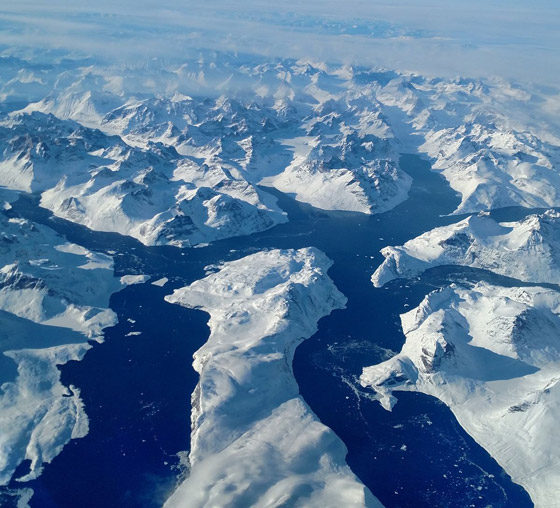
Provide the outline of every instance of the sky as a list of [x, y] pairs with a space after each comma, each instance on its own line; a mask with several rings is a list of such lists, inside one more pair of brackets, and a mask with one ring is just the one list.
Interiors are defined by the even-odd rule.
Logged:
[[258, 0], [235, 1], [225, 0], [186, 1], [172, 0], [128, 0], [87, 2], [83, 0], [20, 0], [0, 6], [0, 42], [5, 54], [27, 48], [55, 48], [93, 56], [115, 63], [147, 61], [156, 58], [169, 62], [179, 62], [196, 49], [251, 53], [273, 57], [305, 58], [329, 62], [379, 66], [400, 71], [409, 71], [438, 76], [503, 77], [545, 84], [557, 83], [560, 76], [560, 3], [556, 0], [468, 0], [368, 0], [309, 0], [304, 3], [287, 0], [281, 3]]

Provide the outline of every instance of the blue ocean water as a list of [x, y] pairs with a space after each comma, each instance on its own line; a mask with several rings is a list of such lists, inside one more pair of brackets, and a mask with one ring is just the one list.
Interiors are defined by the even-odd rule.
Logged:
[[[116, 274], [140, 273], [171, 279], [164, 288], [146, 284], [132, 286], [113, 296], [110, 307], [118, 313], [120, 324], [105, 331], [106, 343], [96, 344], [81, 362], [71, 362], [61, 367], [63, 383], [78, 386], [90, 420], [90, 433], [85, 438], [72, 441], [44, 470], [40, 478], [26, 484], [33, 489], [32, 508], [117, 507], [160, 507], [181, 475], [177, 453], [189, 449], [190, 395], [198, 379], [190, 365], [193, 353], [208, 339], [207, 314], [167, 304], [162, 296], [203, 276], [205, 265], [238, 258], [264, 248], [319, 247], [335, 262], [328, 273], [348, 299], [348, 305], [320, 321], [318, 333], [297, 348], [293, 367], [302, 395], [315, 413], [342, 438], [348, 449], [348, 462], [357, 475], [387, 507], [532, 507], [528, 494], [505, 474], [495, 461], [460, 428], [450, 411], [435, 399], [420, 394], [402, 393], [392, 413], [384, 411], [356, 382], [363, 367], [377, 363], [399, 350], [404, 340], [398, 315], [419, 303], [428, 292], [452, 280], [493, 277], [477, 270], [436, 269], [413, 281], [396, 281], [381, 289], [374, 289], [369, 278], [382, 259], [379, 250], [386, 245], [399, 244], [431, 228], [459, 220], [448, 216], [459, 200], [442, 178], [417, 156], [402, 155], [401, 166], [415, 178], [409, 200], [388, 213], [372, 216], [350, 213], [320, 211], [273, 190], [281, 205], [288, 213], [291, 221], [260, 234], [217, 242], [205, 248], [179, 250], [171, 247], [145, 247], [136, 241], [115, 234], [95, 232], [53, 217], [30, 199], [21, 199], [12, 211], [52, 226], [71, 240], [98, 251], [115, 251]], [[529, 211], [513, 209], [500, 218], [518, 218]], [[10, 488], [22, 487], [14, 480]], [[135, 330], [142, 334], [125, 337]]]

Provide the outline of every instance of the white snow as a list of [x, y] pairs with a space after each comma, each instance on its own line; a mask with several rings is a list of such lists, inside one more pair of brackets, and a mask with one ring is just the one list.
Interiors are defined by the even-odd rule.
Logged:
[[148, 245], [164, 244], [186, 246], [264, 230], [287, 220], [285, 214], [277, 207], [275, 199], [244, 179], [237, 169], [223, 167], [217, 159], [204, 163], [179, 155], [174, 148], [147, 140], [144, 147], [130, 146], [117, 136], [111, 136], [69, 120], [61, 120], [52, 115], [36, 112], [14, 114], [0, 126], [2, 137], [0, 163], [0, 184], [14, 190], [41, 193], [41, 205], [61, 217], [84, 225], [94, 230], [114, 232], [134, 237]]
[[[375, 97], [349, 73], [321, 64], [285, 61], [279, 64], [250, 64], [255, 87], [265, 95], [248, 97], [234, 92], [215, 98], [196, 98], [178, 93], [139, 99], [133, 90], [121, 90], [112, 94], [106, 83], [112, 78], [105, 69], [66, 69], [64, 82], [50, 76], [57, 86], [42, 98], [11, 114], [1, 124], [0, 185], [20, 191], [41, 193], [41, 204], [59, 216], [94, 229], [133, 236], [147, 245], [194, 246], [225, 238], [262, 231], [287, 220], [272, 196], [256, 186], [260, 183], [273, 186], [319, 208], [381, 214], [405, 200], [412, 180], [400, 168], [391, 130]], [[200, 73], [213, 74], [216, 63], [199, 61]], [[238, 79], [246, 80], [246, 65], [231, 70]], [[297, 79], [285, 81], [276, 67], [280, 66], [286, 75], [297, 74]], [[346, 86], [339, 85], [342, 76]]]
[[83, 407], [78, 388], [61, 385], [59, 366], [71, 360], [80, 360], [89, 348], [88, 339], [102, 341], [102, 329], [117, 322], [117, 315], [108, 308], [110, 295], [124, 286], [113, 275], [112, 259], [68, 242], [49, 228], [23, 219], [9, 219], [0, 213], [0, 368], [0, 486], [8, 483], [16, 467], [25, 459], [31, 460], [30, 471], [21, 480], [35, 479], [41, 472], [43, 464], [51, 461], [69, 440], [85, 436], [88, 431], [88, 419]]
[[125, 285], [129, 285], [140, 284], [145, 282], [151, 278], [147, 275], [124, 275], [126, 276], [121, 276], [120, 279], [121, 283]]
[[[37, 478], [41, 473], [43, 464], [51, 461], [71, 439], [84, 437], [88, 432], [88, 419], [81, 402], [79, 390], [74, 386], [66, 387], [60, 383], [60, 372], [56, 367], [72, 360], [80, 360], [90, 346], [83, 343], [48, 347], [37, 349], [23, 349], [3, 351], [3, 355], [13, 360], [17, 365], [17, 376], [14, 381], [2, 383], [2, 394], [0, 398], [0, 484], [8, 483], [16, 466], [25, 459], [31, 460], [29, 473], [19, 478], [20, 482]], [[5, 331], [14, 332], [11, 327]]]
[[166, 277], [163, 277], [150, 283], [153, 285], [157, 286], [162, 287], [167, 283], [169, 279]]
[[478, 283], [473, 287], [464, 288], [453, 286], [429, 294], [418, 307], [400, 316], [406, 341], [400, 353], [381, 364], [365, 368], [361, 377], [362, 384], [375, 390], [383, 407], [390, 410], [397, 401], [393, 391], [414, 390], [437, 397], [450, 407], [462, 427], [491, 454], [511, 477], [528, 491], [537, 508], [559, 508], [558, 486], [560, 482], [560, 440], [554, 439], [560, 414], [560, 293], [539, 287], [507, 288]]
[[[382, 105], [382, 110], [389, 118], [399, 140], [407, 150], [425, 153], [433, 162], [433, 169], [441, 172], [452, 188], [461, 195], [461, 201], [455, 213], [475, 212], [510, 206], [543, 207], [560, 206], [560, 174], [557, 169], [560, 159], [560, 126], [543, 105], [552, 98], [543, 89], [527, 84], [522, 85], [498, 79], [477, 80], [462, 78], [452, 80], [432, 79], [387, 72], [380, 75], [388, 81], [371, 82], [372, 92]], [[558, 91], [548, 90], [553, 96]]]
[[[284, 145], [292, 146], [295, 158], [280, 175], [266, 177], [263, 182], [289, 194], [293, 194], [296, 200], [308, 203], [319, 209], [352, 211], [369, 214], [386, 212], [406, 200], [412, 179], [398, 167], [398, 155], [392, 148], [387, 141], [368, 134], [366, 126], [360, 126], [360, 130], [355, 132], [345, 127], [340, 135], [334, 128], [332, 133], [322, 133], [315, 138], [310, 137], [306, 138], [307, 150], [301, 149], [301, 138], [283, 140]], [[314, 125], [322, 125], [323, 119], [319, 116]], [[342, 105], [329, 105], [344, 112]], [[311, 125], [308, 129], [313, 132]]]
[[442, 265], [459, 265], [485, 269], [526, 282], [535, 282], [560, 284], [560, 213], [550, 210], [543, 214], [527, 216], [524, 220], [508, 223], [499, 223], [484, 214], [469, 217], [452, 225], [436, 228], [413, 239], [398, 247], [385, 247], [381, 252], [385, 259], [372, 276], [372, 281], [377, 288], [395, 278], [404, 277], [413, 277], [420, 274], [429, 268]]
[[[260, 232], [288, 220], [270, 193], [257, 186], [263, 182], [318, 208], [371, 214], [387, 211], [405, 200], [412, 181], [399, 167], [398, 153], [410, 151], [427, 155], [461, 198], [457, 213], [517, 205], [532, 207], [560, 206], [558, 88], [492, 79], [441, 78], [374, 68], [204, 52], [199, 59], [175, 65], [158, 62], [145, 66], [83, 66], [84, 62], [13, 47], [0, 60], [0, 208], [8, 211], [20, 192], [40, 193], [42, 205], [58, 216], [93, 229], [132, 236], [147, 245], [203, 246], [216, 240]], [[316, 251], [266, 253], [217, 267], [218, 272], [174, 294], [179, 303], [209, 310], [213, 335], [194, 360], [202, 379], [194, 396], [192, 473], [168, 503], [263, 505], [270, 503], [346, 506], [374, 503], [344, 463], [344, 446], [316, 419], [299, 396], [289, 367], [294, 346], [313, 331], [318, 318], [344, 303], [325, 274], [328, 264]], [[82, 357], [86, 350], [85, 336], [100, 341], [103, 328], [115, 322], [107, 297], [124, 284], [147, 282], [146, 275], [124, 275], [119, 281], [112, 276], [112, 260], [54, 236], [48, 229], [18, 219], [2, 220], [0, 238], [0, 329], [2, 398], [0, 416], [4, 483], [25, 456], [33, 461], [32, 477], [71, 438], [87, 433], [87, 421], [77, 390], [66, 394], [55, 366]], [[514, 450], [530, 469], [541, 459], [547, 479], [551, 476], [545, 443], [554, 432], [548, 419], [555, 406], [540, 401], [556, 398], [556, 385], [552, 385], [553, 335], [534, 332], [531, 347], [508, 339], [528, 315], [554, 324], [558, 313], [543, 290], [488, 290], [481, 286], [468, 295], [455, 288], [441, 294], [458, 308], [443, 307], [426, 320], [439, 330], [437, 319], [459, 313], [468, 321], [451, 328], [464, 361], [447, 379], [450, 392], [440, 392], [442, 399], [468, 394], [463, 411], [488, 416], [485, 436], [475, 416], [466, 416], [448, 400], [461, 421], [518, 478], [525, 474], [509, 453]], [[500, 224], [482, 215], [424, 234], [401, 247], [384, 248], [385, 261], [372, 278], [377, 286], [397, 277], [414, 276], [435, 265], [456, 264], [486, 269], [524, 281], [560, 283], [558, 214], [550, 212], [515, 223]], [[410, 345], [413, 361], [389, 365], [405, 375], [451, 362], [450, 336], [429, 332], [420, 340], [427, 354]], [[480, 348], [511, 362], [492, 365], [502, 375], [522, 363], [535, 370], [509, 379], [478, 379]], [[510, 451], [492, 410], [511, 423], [528, 432]], [[404, 27], [389, 27], [392, 43], [415, 42], [417, 35]], [[542, 486], [528, 471], [527, 488], [549, 492], [551, 483]], [[535, 440], [535, 456], [526, 457], [527, 438]], [[390, 392], [378, 387], [388, 408], [394, 401]], [[491, 408], [475, 394], [483, 392], [495, 403]], [[462, 303], [479, 298], [470, 310]]]
[[[419, 307], [401, 316], [406, 342], [399, 354], [384, 363], [364, 369], [361, 382], [375, 389], [383, 406], [388, 410], [396, 403], [393, 390], [417, 390], [437, 397], [450, 407], [463, 428], [494, 457], [516, 482], [526, 488], [537, 507], [552, 508], [560, 506], [556, 489], [560, 482], [560, 447], [551, 438], [560, 415], [560, 293], [545, 288], [506, 288], [480, 283], [471, 288], [450, 287], [428, 295]], [[457, 223], [435, 229], [407, 242], [402, 247], [387, 247], [382, 250], [385, 259], [371, 279], [377, 288], [397, 277], [415, 277], [429, 268], [442, 265], [459, 265], [485, 269], [523, 282], [560, 284], [560, 213], [550, 210], [542, 214], [530, 215], [521, 221], [498, 223], [485, 213], [469, 217]]]
[[209, 312], [211, 333], [207, 343], [195, 353], [193, 366], [200, 375], [200, 380], [192, 396], [192, 425], [189, 475], [166, 503], [165, 507], [230, 506], [248, 506], [259, 507], [283, 505], [313, 507], [381, 506], [356, 478], [345, 463], [346, 448], [334, 433], [320, 422], [300, 397], [291, 366], [294, 350], [300, 342], [315, 333], [318, 319], [345, 305], [345, 298], [338, 291], [326, 273], [332, 263], [320, 251], [310, 248], [296, 251], [265, 251], [222, 265], [219, 271], [174, 292], [166, 301]]
[[[2, 93], [21, 101], [30, 82], [43, 84], [26, 99], [29, 103], [3, 121], [0, 185], [23, 191], [42, 191], [42, 204], [60, 216], [98, 230], [113, 231], [135, 237], [147, 245], [162, 244], [189, 246], [264, 230], [286, 220], [272, 197], [255, 186], [261, 181], [318, 208], [369, 213], [385, 212], [405, 200], [412, 180], [399, 168], [397, 152], [409, 151], [425, 153], [462, 198], [456, 212], [471, 212], [513, 205], [532, 207], [560, 206], [560, 149], [560, 127], [546, 106], [557, 102], [558, 90], [494, 79], [437, 79], [416, 74], [305, 61], [232, 60], [217, 53], [154, 77], [150, 71], [126, 71], [127, 79], [105, 68], [65, 69], [65, 80], [59, 80], [56, 68], [42, 71], [29, 70], [26, 79], [14, 78]], [[151, 88], [147, 94], [138, 94], [140, 83]], [[183, 93], [182, 86], [200, 91], [197, 95]], [[212, 84], [220, 85], [204, 98]]]

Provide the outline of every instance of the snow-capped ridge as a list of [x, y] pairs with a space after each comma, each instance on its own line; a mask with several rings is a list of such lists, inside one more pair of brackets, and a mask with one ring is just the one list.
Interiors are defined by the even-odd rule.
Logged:
[[430, 268], [442, 265], [459, 265], [485, 269], [526, 282], [534, 282], [560, 284], [560, 213], [552, 209], [541, 214], [533, 214], [520, 221], [499, 223], [487, 215], [474, 215], [454, 224], [437, 228], [407, 242], [401, 247], [386, 247], [381, 251], [385, 259], [372, 276], [372, 281], [377, 288], [395, 278], [416, 276]]
[[406, 341], [400, 353], [385, 362], [363, 369], [361, 383], [372, 388], [382, 405], [389, 410], [398, 402], [394, 392], [402, 390], [417, 391], [437, 397], [450, 407], [463, 428], [497, 460], [514, 481], [526, 488], [537, 507], [550, 508], [559, 506], [556, 492], [560, 474], [557, 458], [560, 450], [555, 441], [549, 439], [558, 419], [560, 367], [560, 292], [538, 287], [498, 287], [483, 282], [470, 287], [452, 286], [430, 293], [418, 307], [400, 316]]
[[210, 314], [210, 336], [206, 344], [195, 353], [193, 365], [200, 375], [200, 381], [192, 396], [192, 425], [189, 475], [167, 502], [165, 506], [205, 506], [243, 504], [262, 507], [290, 503], [296, 506], [381, 506], [350, 471], [344, 460], [346, 450], [336, 436], [318, 420], [301, 398], [290, 366], [295, 348], [300, 342], [314, 333], [319, 318], [344, 305], [346, 301], [326, 274], [332, 262], [317, 249], [309, 249], [264, 251], [221, 265], [218, 271], [175, 292], [165, 299], [170, 302], [204, 310]]
[[[148, 141], [145, 148], [131, 147], [118, 136], [110, 136], [98, 130], [89, 129], [69, 120], [61, 120], [50, 114], [34, 113], [14, 115], [5, 129], [6, 139], [0, 163], [1, 175], [0, 184], [21, 191], [42, 191], [41, 205], [53, 211], [57, 215], [96, 230], [116, 232], [133, 236], [147, 245], [164, 244], [185, 246], [264, 230], [286, 220], [285, 215], [277, 206], [275, 201], [240, 176], [224, 170], [218, 165], [200, 167], [194, 160], [179, 155], [173, 147]], [[175, 178], [185, 165], [189, 166], [199, 192], [184, 193], [185, 184]]]

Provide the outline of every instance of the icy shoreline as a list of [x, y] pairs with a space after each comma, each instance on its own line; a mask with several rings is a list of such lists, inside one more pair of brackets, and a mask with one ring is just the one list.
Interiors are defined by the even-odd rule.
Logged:
[[89, 432], [88, 419], [77, 387], [63, 385], [58, 367], [70, 361], [81, 360], [91, 346], [88, 341], [103, 342], [103, 329], [117, 323], [117, 316], [109, 307], [109, 296], [125, 287], [127, 278], [121, 281], [113, 275], [113, 258], [69, 242], [50, 228], [19, 218], [8, 218], [3, 212], [0, 216], [0, 354], [0, 384], [0, 485], [8, 485], [17, 467], [27, 458], [30, 462], [29, 467], [16, 478], [23, 483], [40, 476], [44, 464], [52, 461], [70, 440], [83, 437]]
[[469, 217], [457, 223], [435, 229], [396, 247], [385, 247], [382, 251], [385, 259], [372, 276], [374, 286], [379, 287], [396, 278], [413, 278], [434, 266], [457, 265], [483, 269], [518, 280], [514, 287], [504, 287], [481, 282], [464, 286], [452, 285], [430, 293], [417, 308], [400, 316], [406, 341], [400, 353], [385, 362], [364, 368], [360, 383], [374, 389], [382, 406], [389, 411], [397, 401], [394, 392], [401, 390], [417, 391], [437, 397], [451, 409], [462, 427], [497, 460], [514, 481], [525, 488], [538, 508], [558, 508], [557, 489], [560, 479], [558, 460], [560, 449], [550, 438], [558, 421], [560, 365], [560, 292], [542, 287], [521, 287], [523, 282], [555, 284], [560, 283], [559, 248], [560, 214], [552, 209], [542, 214], [530, 215], [518, 222], [498, 222], [484, 214]]
[[383, 407], [389, 411], [397, 402], [394, 392], [402, 390], [421, 392], [438, 398], [450, 408], [463, 428], [494, 457], [514, 481], [526, 488], [537, 508], [552, 508], [560, 506], [556, 489], [560, 481], [560, 467], [557, 460], [560, 450], [557, 440], [552, 439], [560, 413], [560, 293], [545, 288], [506, 288], [480, 283], [471, 288], [450, 287], [430, 293], [418, 307], [401, 316], [406, 341], [400, 353], [383, 363], [365, 368], [361, 377], [361, 383], [374, 389]]
[[382, 506], [358, 480], [345, 463], [346, 448], [334, 433], [320, 422], [300, 396], [291, 368], [293, 353], [298, 343], [315, 333], [318, 319], [345, 305], [345, 299], [325, 273], [332, 264], [319, 250], [310, 248], [296, 251], [264, 251], [223, 265], [219, 271], [176, 291], [165, 299], [169, 302], [204, 310], [210, 314], [210, 336], [207, 343], [196, 352], [193, 366], [200, 374], [200, 381], [192, 397], [192, 426], [189, 476], [166, 503], [166, 507], [185, 506], [275, 506], [287, 503], [305, 507]]

